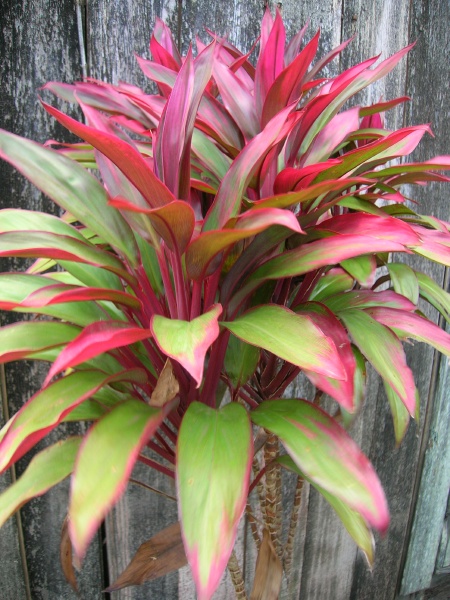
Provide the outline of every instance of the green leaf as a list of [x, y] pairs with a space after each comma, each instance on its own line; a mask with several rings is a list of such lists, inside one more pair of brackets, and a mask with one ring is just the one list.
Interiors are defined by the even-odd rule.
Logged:
[[330, 271], [319, 279], [311, 294], [309, 299], [312, 301], [322, 302], [326, 298], [351, 290], [354, 284], [353, 278], [342, 269], [336, 268]]
[[126, 379], [127, 373], [122, 372], [117, 375], [109, 376], [97, 371], [86, 371], [82, 372], [76, 372], [56, 381], [46, 388], [36, 393], [14, 416], [5, 426], [0, 433], [0, 470], [2, 471], [22, 456], [41, 439], [57, 426], [66, 415], [74, 408], [110, 382]]
[[395, 391], [400, 397], [411, 415], [415, 415], [415, 407], [416, 389], [412, 373], [407, 365], [404, 351], [401, 343], [397, 336], [388, 328], [382, 325], [363, 311], [355, 309], [341, 311], [338, 316], [342, 319], [356, 345], [382, 377]]
[[37, 321], [33, 322], [23, 321], [0, 328], [0, 362], [6, 362], [23, 358], [28, 358], [36, 352], [66, 344], [80, 333], [80, 329], [74, 326], [62, 323], [54, 322], [41, 322]]
[[375, 256], [369, 255], [360, 256], [341, 261], [341, 265], [362, 287], [367, 288], [372, 286], [375, 280], [376, 262]]
[[422, 273], [416, 272], [416, 276], [420, 287], [420, 295], [424, 298], [439, 311], [450, 325], [450, 294], [444, 290], [432, 279], [428, 276]]
[[346, 373], [340, 360], [338, 352], [332, 340], [305, 315], [298, 315], [284, 307], [273, 305], [255, 307], [231, 322], [222, 322], [221, 324], [242, 340], [255, 346], [260, 347], [293, 364], [324, 375], [338, 379], [345, 379]]
[[255, 372], [259, 359], [260, 351], [256, 347], [241, 341], [238, 337], [231, 335], [229, 340], [224, 364], [226, 372], [232, 384], [235, 389], [244, 385]]
[[42, 495], [65, 478], [72, 472], [75, 459], [81, 440], [78, 436], [58, 442], [42, 451], [33, 458], [22, 476], [0, 495], [0, 528], [9, 517], [24, 504], [33, 498]]
[[104, 240], [120, 250], [133, 264], [137, 264], [137, 250], [132, 231], [119, 212], [108, 205], [108, 197], [104, 188], [92, 175], [76, 162], [52, 150], [33, 142], [7, 132], [0, 129], [0, 156], [9, 162], [35, 185], [55, 202], [70, 213]]
[[85, 326], [93, 322], [101, 320], [105, 320], [107, 316], [97, 303], [91, 302], [85, 302], [81, 303], [75, 302], [38, 308], [34, 307], [19, 306], [30, 294], [49, 286], [53, 284], [52, 280], [46, 277], [37, 275], [31, 275], [24, 273], [2, 273], [0, 276], [0, 309], [7, 310], [12, 310], [16, 312], [34, 313], [51, 316], [80, 326]]
[[283, 443], [287, 451], [297, 466], [312, 481], [362, 515], [369, 524], [383, 532], [388, 527], [389, 517], [385, 496], [377, 476], [370, 462], [346, 432], [326, 413], [309, 402], [298, 399], [279, 399], [262, 402], [251, 414], [252, 422], [277, 435]]
[[128, 479], [142, 447], [154, 433], [165, 416], [163, 411], [150, 407], [144, 403], [133, 399], [115, 408], [92, 427], [86, 436], [80, 449], [73, 474], [69, 512], [69, 531], [76, 555], [81, 560], [84, 556], [88, 545], [106, 514], [118, 500], [125, 490]]
[[387, 265], [395, 291], [399, 294], [403, 295], [407, 298], [414, 304], [417, 306], [419, 298], [419, 286], [418, 279], [414, 270], [406, 264], [398, 263], [389, 263]]
[[152, 319], [151, 326], [155, 340], [163, 353], [180, 363], [197, 382], [197, 387], [200, 387], [203, 376], [204, 363], [207, 350], [217, 338], [219, 334], [218, 318], [222, 311], [221, 304], [216, 304], [207, 312], [191, 321], [186, 321], [175, 319], [170, 319], [156, 314]]
[[199, 600], [209, 600], [217, 587], [225, 569], [234, 544], [239, 521], [243, 513], [247, 499], [253, 450], [251, 427], [247, 412], [239, 404], [231, 403], [218, 411], [194, 401], [189, 407], [183, 419], [178, 438], [176, 471], [179, 497], [179, 507], [186, 553], [193, 572]]
[[315, 488], [327, 501], [335, 511], [350, 535], [358, 546], [363, 552], [370, 566], [373, 566], [374, 552], [374, 538], [371, 530], [367, 525], [364, 519], [359, 513], [348, 506], [346, 502], [327, 492], [320, 486], [311, 481], [295, 464], [289, 455], [283, 455], [276, 460], [286, 468], [296, 473], [311, 483]]
[[392, 416], [394, 427], [396, 445], [399, 446], [405, 435], [410, 421], [410, 417], [409, 413], [401, 399], [395, 391], [384, 381], [384, 385]]

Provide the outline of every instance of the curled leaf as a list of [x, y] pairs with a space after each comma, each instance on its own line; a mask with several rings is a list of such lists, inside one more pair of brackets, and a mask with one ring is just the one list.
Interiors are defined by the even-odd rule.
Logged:
[[113, 592], [132, 585], [140, 585], [147, 581], [156, 579], [179, 569], [187, 564], [186, 554], [185, 556], [179, 521], [165, 528], [147, 541], [140, 545], [136, 553], [126, 568], [114, 582], [114, 583], [103, 591], [108, 592]]

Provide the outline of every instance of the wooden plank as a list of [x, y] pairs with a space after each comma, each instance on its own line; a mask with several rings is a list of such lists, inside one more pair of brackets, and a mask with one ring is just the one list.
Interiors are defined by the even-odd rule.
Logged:
[[[24, 547], [20, 536], [21, 530], [20, 512], [17, 517], [14, 517], [8, 520], [0, 532], [0, 554], [2, 557], [2, 569], [0, 572], [0, 587], [5, 600], [14, 600], [18, 596], [29, 599], [30, 595], [27, 567], [24, 563], [25, 559], [24, 554]], [[9, 408], [7, 403], [5, 373], [3, 366], [0, 366], [0, 427], [6, 422], [9, 415]], [[14, 471], [10, 469], [0, 480], [0, 493], [4, 491], [11, 483], [15, 475]]]
[[[50, 138], [69, 140], [68, 136], [61, 127], [52, 122], [40, 105], [36, 91], [48, 80], [70, 81], [81, 76], [74, 0], [62, 0], [57, 3], [47, 0], [5, 0], [0, 11], [0, 27], [4, 41], [0, 48], [0, 79], [2, 83], [2, 95], [0, 107], [0, 126], [13, 132], [42, 142]], [[65, 581], [59, 566], [59, 543], [61, 523], [66, 510], [67, 482], [44, 497], [28, 504], [21, 511], [25, 552], [32, 599], [69, 600], [77, 598]], [[2, 208], [11, 206], [58, 213], [57, 207], [2, 161], [0, 167], [0, 204]], [[39, 386], [45, 371], [43, 367], [20, 362], [6, 365], [6, 389], [10, 414], [14, 413]], [[80, 580], [80, 589], [83, 597], [97, 598], [102, 588], [102, 571], [99, 553], [94, 546]], [[2, 562], [0, 581], [2, 593], [13, 584], [16, 588], [10, 599], [26, 598], [23, 581], [16, 569], [12, 571]], [[1, 532], [2, 545], [9, 543], [8, 551], [1, 554], [20, 565], [17, 555], [18, 531], [14, 531], [16, 541], [9, 539], [15, 522], [11, 521]], [[2, 271], [23, 267], [23, 262], [2, 260]], [[29, 456], [16, 467], [19, 476], [29, 460]], [[13, 315], [2, 313], [2, 325], [10, 321]], [[47, 443], [57, 438], [51, 436]]]
[[450, 482], [450, 371], [447, 357], [441, 357], [439, 379], [436, 393], [432, 420], [422, 473], [419, 494], [415, 512], [411, 538], [404, 570], [401, 590], [401, 594], [407, 595], [430, 587], [435, 567], [446, 509]]
[[[420, 345], [407, 348], [408, 362], [413, 370], [421, 398], [421, 411], [419, 423], [413, 424], [400, 448], [386, 457], [380, 445], [387, 446], [389, 438], [388, 430], [377, 420], [372, 435], [372, 446], [369, 454], [379, 472], [388, 496], [392, 517], [392, 523], [387, 537], [378, 545], [376, 562], [373, 574], [368, 573], [357, 564], [352, 592], [359, 599], [393, 598], [398, 589], [402, 566], [402, 556], [406, 551], [408, 543], [408, 530], [416, 492], [416, 479], [420, 474], [422, 450], [426, 440], [428, 418], [432, 411], [436, 372], [433, 368], [434, 357], [431, 350]], [[419, 25], [417, 12], [420, 1], [411, 4], [410, 31], [411, 39], [417, 39], [418, 28], [422, 26], [424, 32], [415, 48], [408, 57], [406, 94], [412, 98], [412, 102], [405, 107], [405, 125], [434, 121], [434, 126], [441, 135], [436, 141], [426, 137], [414, 155], [415, 160], [425, 160], [436, 154], [444, 154], [447, 141], [443, 134], [448, 128], [446, 109], [448, 102], [448, 88], [437, 84], [442, 80], [439, 72], [447, 65], [446, 50], [448, 35], [445, 28], [447, 6], [440, 12], [427, 10], [427, 20]], [[407, 189], [406, 193], [419, 203], [419, 211], [443, 218], [448, 218], [447, 192], [441, 186], [431, 185], [421, 189]], [[415, 259], [412, 264], [432, 277], [442, 285], [444, 281], [444, 269], [432, 263]], [[427, 80], [436, 82], [435, 94], [430, 95]], [[434, 311], [427, 309], [428, 316], [436, 318]], [[396, 19], [392, 22], [397, 26], [400, 21]]]

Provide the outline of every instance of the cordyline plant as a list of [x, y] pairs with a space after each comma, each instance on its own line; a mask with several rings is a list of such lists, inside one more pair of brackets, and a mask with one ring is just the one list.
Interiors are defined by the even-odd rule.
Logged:
[[[22, 505], [71, 474], [68, 533], [78, 564], [102, 521], [123, 492], [137, 460], [175, 480], [180, 523], [150, 542], [150, 548], [177, 554], [175, 567], [189, 561], [200, 599], [211, 599], [228, 563], [239, 599], [245, 597], [242, 575], [233, 551], [239, 522], [245, 510], [259, 551], [253, 595], [256, 599], [270, 580], [271, 598], [278, 598], [283, 568], [288, 579], [302, 480], [307, 480], [325, 496], [371, 562], [373, 529], [385, 532], [389, 519], [386, 499], [374, 469], [343, 427], [362, 404], [367, 360], [383, 379], [399, 443], [416, 411], [416, 389], [401, 342], [412, 337], [450, 355], [450, 336], [422, 315], [417, 304], [422, 297], [449, 319], [450, 296], [427, 276], [389, 258], [392, 253], [414, 253], [450, 266], [450, 224], [417, 213], [406, 205], [401, 186], [449, 180], [436, 171], [450, 168], [450, 156], [438, 157], [422, 163], [403, 163], [429, 129], [426, 125], [386, 130], [382, 113], [405, 101], [406, 97], [369, 106], [343, 107], [355, 94], [391, 71], [409, 48], [377, 64], [374, 57], [332, 78], [319, 76], [324, 67], [346, 47], [347, 41], [314, 64], [319, 34], [301, 49], [304, 29], [286, 45], [282, 17], [265, 12], [256, 65], [228, 42], [218, 37], [181, 57], [166, 26], [158, 20], [150, 45], [152, 60], [137, 59], [145, 75], [157, 84], [159, 93], [149, 95], [134, 86], [87, 80], [73, 85], [50, 83], [44, 86], [63, 100], [78, 103], [85, 116], [85, 124], [44, 103], [44, 108], [83, 143], [41, 145], [1, 131], [0, 154], [62, 208], [62, 217], [11, 208], [0, 212], [0, 256], [37, 258], [27, 271], [0, 274], [0, 308], [37, 315], [34, 319], [0, 328], [0, 360], [33, 359], [52, 362], [41, 390], [28, 400], [1, 430], [0, 467], [6, 470], [63, 421], [92, 422], [84, 436], [66, 438], [35, 455], [22, 477], [0, 496], [0, 523]], [[299, 474], [291, 528], [284, 548], [280, 535], [281, 466]], [[135, 561], [110, 590], [155, 577], [143, 545]], [[314, 399], [284, 398], [286, 388], [302, 372], [318, 391]], [[321, 392], [337, 402], [333, 417], [318, 406]], [[260, 506], [249, 509], [249, 493], [258, 488]]]

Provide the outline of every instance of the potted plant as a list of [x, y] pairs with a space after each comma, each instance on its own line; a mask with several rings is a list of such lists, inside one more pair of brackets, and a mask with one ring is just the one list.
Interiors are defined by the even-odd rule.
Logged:
[[[420, 314], [419, 297], [430, 303], [448, 319], [450, 298], [428, 277], [392, 257], [392, 253], [414, 253], [449, 266], [449, 224], [408, 207], [401, 186], [448, 180], [437, 172], [450, 168], [450, 156], [441, 156], [422, 163], [396, 162], [411, 153], [430, 128], [424, 124], [389, 132], [384, 126], [384, 112], [407, 100], [402, 98], [367, 106], [344, 106], [354, 95], [392, 70], [409, 48], [377, 64], [374, 57], [332, 78], [321, 78], [321, 70], [346, 47], [346, 43], [312, 65], [317, 51], [318, 34], [301, 49], [303, 30], [286, 45], [282, 17], [265, 12], [256, 64], [225, 40], [214, 36], [211, 43], [181, 57], [166, 26], [158, 20], [151, 41], [152, 60], [138, 59], [144, 73], [157, 84], [158, 94], [148, 94], [128, 84], [111, 85], [90, 80], [70, 85], [52, 82], [44, 86], [63, 100], [78, 103], [86, 117], [83, 124], [44, 102], [43, 107], [83, 143], [40, 145], [1, 130], [0, 154], [62, 208], [62, 217], [11, 208], [0, 212], [0, 256], [35, 258], [26, 271], [0, 274], [0, 309], [32, 313], [37, 318], [0, 328], [0, 360], [34, 359], [52, 363], [42, 389], [25, 403], [0, 432], [0, 468], [4, 471], [65, 420], [90, 424], [84, 436], [67, 437], [35, 455], [22, 477], [0, 496], [0, 524], [30, 499], [71, 475], [64, 570], [75, 586], [72, 561], [79, 566], [98, 527], [124, 491], [137, 460], [175, 480], [180, 521], [139, 549], [128, 569], [109, 589], [140, 583], [189, 562], [200, 599], [212, 598], [228, 563], [238, 598], [246, 598], [242, 574], [233, 552], [238, 524], [245, 510], [259, 551], [252, 597], [277, 598], [284, 575], [289, 578], [302, 481], [307, 480], [325, 496], [368, 559], [373, 561], [373, 529], [385, 532], [390, 519], [384, 493], [373, 467], [344, 429], [363, 403], [366, 362], [382, 376], [399, 443], [416, 411], [416, 388], [401, 343], [412, 337], [450, 355], [450, 336]], [[282, 545], [280, 469], [287, 468], [298, 474], [291, 531]], [[308, 379], [317, 391], [311, 398], [291, 398], [285, 391], [299, 375]], [[254, 488], [260, 493], [258, 515], [248, 502]], [[320, 406], [322, 393], [333, 399], [332, 411]], [[156, 547], [163, 557], [149, 560]]]

